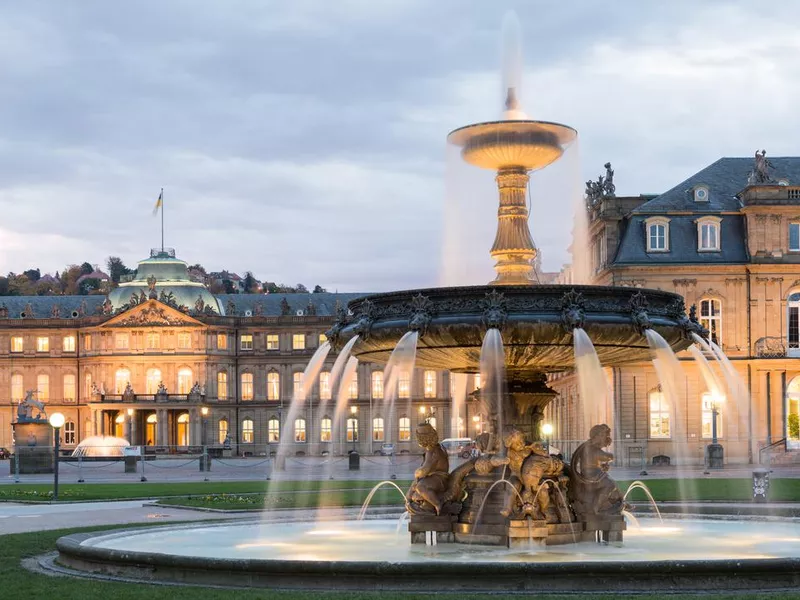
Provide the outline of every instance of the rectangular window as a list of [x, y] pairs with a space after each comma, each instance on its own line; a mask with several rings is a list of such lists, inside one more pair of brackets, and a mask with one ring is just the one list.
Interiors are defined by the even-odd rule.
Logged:
[[425, 398], [435, 398], [437, 394], [437, 390], [436, 371], [426, 370], [424, 373], [424, 394]]
[[648, 250], [666, 250], [666, 226], [663, 224], [653, 224], [649, 226], [649, 246]]
[[700, 301], [700, 324], [709, 331], [709, 337], [712, 342], [719, 345], [721, 338], [721, 301], [716, 299], [705, 299]]
[[319, 391], [320, 399], [325, 400], [330, 400], [332, 396], [331, 392], [330, 379], [330, 372], [326, 371], [322, 371], [319, 376]]
[[305, 334], [293, 334], [292, 339], [292, 350], [304, 350], [306, 346], [305, 344], [306, 338]]
[[218, 372], [217, 381], [217, 398], [220, 400], [228, 400], [228, 389], [227, 372], [222, 371]]
[[326, 417], [321, 420], [320, 439], [321, 442], [331, 442], [332, 438], [332, 423], [331, 419]]
[[654, 391], [649, 394], [650, 410], [650, 438], [671, 438], [671, 423], [670, 410], [662, 391]]
[[701, 239], [700, 250], [715, 250], [719, 249], [718, 240], [718, 225], [711, 223], [703, 223], [701, 226]]
[[115, 337], [115, 349], [120, 350], [129, 350], [129, 337], [127, 333], [118, 333]]
[[293, 375], [293, 398], [297, 398], [302, 399], [303, 387], [303, 382], [304, 372], [295, 372]]
[[401, 417], [399, 420], [399, 441], [410, 441], [411, 437], [410, 419], [407, 417]]
[[410, 398], [410, 374], [407, 372], [401, 372], [398, 379], [398, 394], [399, 398], [405, 399]]
[[178, 333], [177, 340], [177, 344], [179, 349], [191, 349], [191, 334], [187, 333]]
[[63, 428], [64, 438], [64, 443], [70, 445], [76, 444], [75, 443], [76, 434], [75, 429], [76, 429], [74, 421], [66, 421]]
[[147, 333], [146, 338], [146, 349], [151, 350], [155, 350], [160, 349], [160, 333]]
[[[702, 429], [701, 433], [703, 438], [709, 439], [713, 438], [713, 416], [715, 403], [712, 394], [707, 392], [702, 395]], [[718, 438], [723, 436], [722, 429], [721, 408], [725, 398], [718, 398], [716, 401], [716, 434]]]
[[74, 336], [65, 336], [62, 342], [62, 346], [63, 352], [75, 352], [76, 346], [76, 340]]
[[247, 351], [253, 350], [253, 338], [252, 334], [241, 334], [240, 339], [240, 349]]
[[273, 418], [268, 421], [268, 439], [269, 443], [279, 443], [280, 439], [280, 424], [278, 420]]
[[253, 400], [254, 395], [253, 388], [253, 373], [243, 373], [241, 376], [241, 398], [248, 401]]
[[39, 400], [44, 402], [49, 401], [49, 375], [45, 374], [41, 374], [37, 376], [37, 383], [36, 398]]
[[383, 371], [376, 371], [371, 374], [372, 382], [372, 399], [383, 399], [384, 395], [383, 384]]
[[23, 352], [24, 345], [23, 344], [23, 336], [13, 336], [11, 339], [11, 353], [19, 353]]
[[217, 345], [217, 350], [227, 350], [227, 343], [228, 339], [227, 334], [223, 333], [218, 333], [216, 337]]
[[279, 350], [280, 346], [279, 341], [279, 335], [275, 334], [267, 334], [266, 339], [266, 350]]
[[800, 223], [789, 223], [789, 251], [800, 251]]
[[280, 375], [276, 372], [271, 372], [267, 374], [267, 400], [280, 400]]
[[358, 399], [358, 376], [356, 372], [354, 372], [351, 380], [348, 387], [348, 399]]
[[384, 422], [383, 418], [378, 417], [373, 419], [373, 441], [378, 442], [384, 442]]
[[327, 342], [327, 337], [324, 333], [320, 333], [322, 334], [319, 334], [319, 339], [318, 343], [320, 346]]
[[39, 336], [41, 337], [37, 337], [37, 344], [36, 348], [39, 353], [49, 352], [49, 337], [43, 336]]
[[63, 378], [63, 397], [64, 401], [69, 402], [74, 402], [76, 399], [76, 376], [73, 374], [66, 374]]
[[791, 349], [796, 349], [800, 348], [800, 306], [789, 306], [788, 315], [788, 347]]
[[358, 442], [358, 422], [357, 418], [352, 418], [347, 419], [347, 430], [346, 428], [348, 442]]
[[304, 419], [295, 419], [295, 442], [300, 443], [306, 442], [306, 423]]
[[246, 418], [242, 423], [242, 443], [253, 443], [254, 435], [254, 423], [252, 419]]
[[11, 376], [11, 400], [17, 402], [21, 402], [24, 398], [24, 379], [22, 374], [16, 373]]
[[91, 335], [88, 334], [83, 337], [84, 343], [84, 351], [91, 351], [92, 347], [92, 339]]

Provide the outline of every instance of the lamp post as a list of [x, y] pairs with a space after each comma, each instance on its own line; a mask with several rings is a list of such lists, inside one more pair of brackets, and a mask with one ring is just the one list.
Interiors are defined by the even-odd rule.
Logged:
[[134, 409], [128, 407], [127, 411], [128, 419], [128, 439], [130, 444], [133, 445], [133, 419]]
[[472, 418], [473, 422], [475, 425], [476, 430], [480, 435], [482, 432], [482, 427], [481, 416], [479, 415], [474, 415]]
[[544, 423], [541, 428], [542, 433], [545, 439], [545, 449], [549, 455], [549, 451], [551, 436], [553, 432], [553, 428], [552, 424], [548, 423]]
[[207, 423], [207, 419], [209, 412], [209, 408], [206, 406], [202, 406], [200, 410], [201, 414], [201, 444], [202, 448], [201, 471], [208, 471], [210, 466], [208, 458], [207, 447], [207, 435], [206, 431]]
[[724, 401], [724, 397], [717, 393], [712, 393], [710, 399], [712, 422], [711, 426], [712, 432], [712, 439], [711, 444], [707, 446], [706, 450], [707, 456], [707, 466], [712, 469], [717, 468], [723, 468], [724, 462], [724, 449], [722, 445], [718, 443], [718, 432], [717, 423], [719, 412], [720, 404]]
[[351, 417], [351, 438], [353, 445], [353, 453], [356, 449], [357, 423], [357, 419], [358, 407], [354, 405], [350, 407]]
[[49, 422], [54, 431], [54, 491], [53, 500], [58, 501], [59, 454], [60, 444], [60, 428], [65, 424], [65, 418], [63, 414], [57, 412], [50, 415]]

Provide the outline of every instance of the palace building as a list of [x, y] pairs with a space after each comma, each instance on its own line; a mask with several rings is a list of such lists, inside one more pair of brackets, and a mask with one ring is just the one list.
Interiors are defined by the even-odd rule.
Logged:
[[[276, 449], [281, 436], [292, 436], [292, 454], [343, 453], [353, 448], [370, 453], [378, 451], [384, 441], [396, 442], [396, 452], [417, 450], [411, 434], [422, 414], [439, 420], [442, 437], [450, 435], [450, 379], [443, 373], [423, 370], [400, 377], [396, 415], [384, 415], [382, 368], [361, 363], [347, 389], [347, 416], [337, 432], [334, 428], [335, 391], [330, 380], [335, 353], [331, 352], [300, 413], [290, 425], [285, 422], [291, 397], [300, 389], [304, 370], [332, 324], [337, 305], [363, 294], [212, 295], [206, 287], [189, 279], [187, 264], [168, 249], [151, 251], [151, 256], [139, 263], [136, 277], [103, 296], [59, 296], [7, 297], [0, 299], [0, 389], [8, 408], [0, 413], [0, 446], [10, 447], [16, 406], [30, 390], [51, 411], [64, 413], [63, 441], [66, 451], [90, 435], [114, 435], [164, 452], [183, 451], [200, 445], [227, 446], [240, 455], [263, 455]], [[459, 417], [453, 435], [466, 435], [465, 417]], [[391, 425], [398, 430], [391, 436], [384, 430]]]
[[[786, 462], [798, 460], [800, 396], [800, 158], [766, 158], [763, 153], [753, 158], [722, 158], [661, 195], [648, 197], [590, 196], [587, 201], [591, 284], [661, 289], [682, 294], [688, 307], [695, 304], [699, 321], [709, 330], [711, 340], [720, 346], [738, 375], [737, 382], [724, 381], [722, 369], [708, 356], [719, 380], [726, 384], [726, 397], [714, 398], [689, 351], [679, 355], [684, 374], [677, 398], [668, 398], [651, 363], [607, 369], [610, 393], [606, 415], [614, 421], [617, 463], [635, 465], [670, 460], [671, 464], [703, 464], [705, 447], [712, 439], [714, 413], [717, 417], [717, 435], [725, 450], [727, 463], [752, 463], [767, 459]], [[580, 430], [578, 384], [575, 372], [552, 377], [551, 385], [558, 393], [546, 414], [565, 447], [588, 434]]]

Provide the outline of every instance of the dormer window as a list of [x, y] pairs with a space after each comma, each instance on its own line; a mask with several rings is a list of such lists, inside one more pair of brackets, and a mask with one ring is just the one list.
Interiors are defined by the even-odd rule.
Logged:
[[709, 191], [707, 187], [702, 185], [700, 186], [696, 186], [693, 191], [694, 195], [694, 202], [709, 202]]
[[647, 252], [669, 252], [669, 219], [662, 217], [653, 217], [645, 221], [646, 231]]
[[698, 251], [720, 251], [720, 230], [721, 218], [709, 216], [697, 219], [698, 237]]

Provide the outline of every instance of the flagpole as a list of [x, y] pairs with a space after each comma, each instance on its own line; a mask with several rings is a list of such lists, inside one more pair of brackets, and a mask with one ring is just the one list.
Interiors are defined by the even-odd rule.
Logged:
[[161, 189], [161, 244], [161, 248], [162, 254], [164, 251], [164, 205], [163, 190], [163, 186]]

